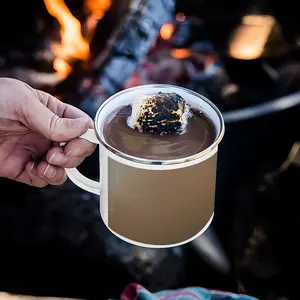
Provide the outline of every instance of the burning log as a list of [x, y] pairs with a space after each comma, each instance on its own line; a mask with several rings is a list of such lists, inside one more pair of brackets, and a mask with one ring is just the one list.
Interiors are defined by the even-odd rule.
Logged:
[[[115, 5], [113, 1], [107, 0], [84, 1], [84, 11], [81, 18], [78, 13], [73, 15], [75, 9], [63, 0], [44, 0], [43, 7], [39, 7], [49, 19], [49, 24], [44, 22], [44, 15], [41, 19], [43, 26], [43, 41], [38, 47], [33, 45], [31, 50], [25, 53], [21, 51], [15, 54], [10, 48], [0, 57], [1, 75], [17, 78], [37, 88], [42, 89], [57, 96], [66, 102], [79, 106], [81, 99], [85, 99], [92, 93], [90, 102], [97, 106], [110, 95], [123, 88], [126, 83], [136, 68], [140, 64], [155, 42], [160, 29], [165, 23], [171, 19], [175, 7], [174, 0], [130, 0], [122, 1], [122, 5]], [[100, 25], [104, 25], [105, 40], [102, 39], [103, 31], [103, 26], [96, 27], [99, 22], [104, 16], [108, 18]], [[74, 91], [76, 86], [81, 82], [79, 91]], [[107, 28], [118, 27], [112, 33]], [[108, 44], [104, 51], [102, 45]], [[52, 32], [49, 37], [48, 29]], [[122, 21], [124, 13], [126, 18]]]
[[[125, 19], [121, 26], [117, 29], [108, 42], [106, 50], [93, 60], [92, 65], [92, 72], [94, 73], [91, 79], [86, 79], [82, 82], [80, 92], [80, 97], [85, 99], [82, 104], [82, 108], [92, 108], [90, 112], [92, 115], [102, 102], [106, 100], [107, 96], [111, 95], [122, 89], [139, 64], [141, 63], [151, 48], [156, 41], [161, 26], [167, 22], [172, 18], [175, 6], [174, 0], [136, 0], [131, 4], [128, 15]], [[92, 82], [87, 89], [86, 85], [87, 80]], [[63, 101], [69, 102], [68, 96]], [[70, 95], [74, 102], [74, 95]]]
[[[174, 0], [137, 0], [131, 5], [129, 15], [123, 23], [118, 31], [109, 42], [110, 53], [108, 57], [104, 58], [104, 67], [99, 75], [98, 79], [103, 87], [109, 94], [113, 94], [121, 88], [134, 71], [136, 67], [145, 57], [155, 42], [159, 31], [162, 25], [171, 19], [174, 9]], [[103, 57], [100, 57], [95, 60], [93, 66], [95, 70], [102, 66]]]

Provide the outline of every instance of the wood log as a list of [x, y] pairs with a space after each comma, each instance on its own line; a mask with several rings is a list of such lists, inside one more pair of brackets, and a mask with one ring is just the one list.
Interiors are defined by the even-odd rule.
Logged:
[[[108, 41], [106, 49], [97, 57], [92, 61], [92, 75], [87, 79], [93, 81], [93, 84], [87, 88], [84, 83], [81, 84], [79, 93], [65, 96], [64, 101], [69, 103], [78, 97], [86, 101], [83, 101], [85, 106], [91, 106], [95, 105], [97, 107], [109, 96], [123, 89], [126, 83], [137, 67], [145, 58], [148, 53], [155, 43], [161, 26], [170, 20], [173, 16], [175, 8], [175, 0], [136, 0], [132, 2], [128, 13], [119, 27], [114, 32]], [[99, 93], [99, 86], [103, 92]]]
[[136, 0], [131, 5], [129, 13], [120, 27], [108, 42], [106, 53], [109, 51], [109, 55], [102, 55], [93, 61], [93, 68], [98, 74], [98, 80], [104, 90], [109, 94], [113, 94], [123, 88], [124, 85], [136, 68], [138, 64], [142, 62], [149, 51], [156, 41], [160, 29], [162, 25], [170, 20], [174, 12], [174, 0]]

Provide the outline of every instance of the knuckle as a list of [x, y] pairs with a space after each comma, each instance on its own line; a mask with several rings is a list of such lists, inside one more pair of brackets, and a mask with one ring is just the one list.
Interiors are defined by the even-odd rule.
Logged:
[[54, 136], [55, 138], [56, 132], [57, 124], [59, 120], [59, 117], [57, 115], [53, 114], [51, 118], [49, 123], [48, 134], [50, 139], [53, 140]]
[[48, 130], [48, 135], [49, 139], [54, 141], [63, 139], [64, 135], [64, 131], [60, 129], [62, 128], [64, 124], [62, 122], [64, 121], [57, 115], [53, 114], [50, 120]]

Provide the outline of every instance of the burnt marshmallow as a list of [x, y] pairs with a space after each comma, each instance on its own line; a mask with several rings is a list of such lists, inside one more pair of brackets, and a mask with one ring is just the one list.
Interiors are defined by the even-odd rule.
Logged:
[[155, 132], [161, 134], [166, 134], [174, 132], [179, 133], [185, 132], [184, 131], [191, 113], [190, 107], [182, 97], [176, 93], [164, 93], [160, 92], [160, 93], [144, 97], [132, 104], [132, 114], [127, 120], [128, 126], [141, 132]]

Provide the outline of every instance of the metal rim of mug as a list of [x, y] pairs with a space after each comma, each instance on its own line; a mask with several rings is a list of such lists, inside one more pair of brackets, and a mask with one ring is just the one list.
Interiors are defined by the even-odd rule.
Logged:
[[[94, 130], [99, 141], [107, 150], [124, 159], [137, 163], [152, 165], [170, 165], [181, 164], [196, 160], [204, 156], [213, 150], [221, 141], [224, 135], [225, 131], [224, 119], [221, 113], [217, 107], [212, 102], [202, 95], [198, 93], [188, 89], [181, 87], [172, 85], [164, 84], [151, 84], [147, 85], [142, 85], [126, 89], [119, 92], [113, 95], [106, 100], [99, 108], [97, 112], [94, 120], [95, 126]], [[213, 108], [217, 115], [219, 119], [220, 123], [220, 129], [213, 143], [208, 147], [202, 151], [193, 155], [182, 158], [166, 160], [156, 160], [148, 159], [132, 156], [121, 151], [113, 147], [106, 142], [102, 132], [98, 132], [98, 127], [100, 115], [103, 108], [110, 102], [124, 94], [132, 91], [140, 89], [153, 88], [163, 88], [163, 87], [180, 89], [185, 92], [193, 95], [199, 98], [204, 101]]]

